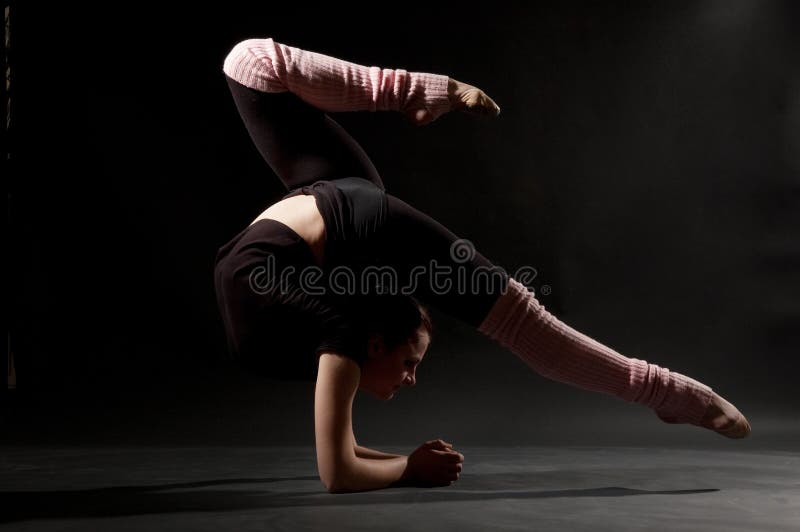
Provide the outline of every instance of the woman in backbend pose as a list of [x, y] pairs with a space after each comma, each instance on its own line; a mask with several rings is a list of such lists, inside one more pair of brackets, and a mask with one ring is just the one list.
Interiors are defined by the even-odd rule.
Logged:
[[[413, 124], [424, 125], [453, 110], [496, 116], [500, 108], [481, 89], [441, 75], [364, 66], [265, 39], [248, 39], [233, 46], [222, 67], [239, 112], [255, 145], [290, 193], [272, 205], [217, 252], [214, 283], [231, 356], [255, 370], [275, 378], [315, 378], [315, 431], [318, 468], [321, 480], [330, 492], [376, 489], [393, 485], [446, 485], [460, 478], [464, 456], [441, 439], [428, 441], [408, 456], [388, 454], [358, 446], [353, 434], [351, 409], [357, 389], [388, 400], [402, 387], [415, 385], [417, 368], [431, 339], [431, 320], [418, 300], [464, 321], [510, 350], [543, 376], [581, 388], [601, 392], [650, 407], [666, 423], [691, 423], [737, 439], [750, 433], [749, 421], [731, 404], [699, 381], [643, 360], [626, 357], [575, 330], [548, 313], [527, 288], [498, 268], [436, 221], [386, 192], [378, 172], [359, 144], [325, 112], [368, 111], [401, 111]], [[380, 280], [366, 287], [367, 272]], [[467, 286], [456, 279], [478, 280]]]

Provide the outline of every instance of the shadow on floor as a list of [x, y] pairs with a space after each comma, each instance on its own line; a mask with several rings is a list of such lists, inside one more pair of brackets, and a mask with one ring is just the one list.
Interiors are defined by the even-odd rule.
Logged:
[[[716, 489], [672, 490], [645, 490], [611, 486], [598, 488], [549, 490], [507, 490], [478, 487], [482, 483], [480, 477], [471, 479], [469, 490], [451, 487], [437, 488], [421, 488], [405, 487], [374, 491], [332, 495], [323, 490], [299, 490], [296, 486], [288, 490], [259, 489], [258, 485], [295, 481], [319, 481], [318, 476], [298, 476], [270, 478], [225, 479], [146, 486], [122, 486], [76, 490], [34, 491], [10, 491], [0, 492], [4, 507], [0, 523], [37, 519], [107, 517], [186, 512], [298, 507], [347, 506], [366, 504], [400, 504], [430, 502], [447, 502], [496, 499], [533, 499], [567, 497], [617, 497], [639, 495], [682, 495], [720, 491]], [[204, 489], [215, 486], [244, 485], [251, 485], [252, 489]]]

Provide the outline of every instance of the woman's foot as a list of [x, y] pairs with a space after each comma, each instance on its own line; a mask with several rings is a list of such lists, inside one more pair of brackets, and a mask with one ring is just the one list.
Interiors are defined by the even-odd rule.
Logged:
[[[448, 79], [448, 99], [450, 103], [450, 109], [462, 111], [473, 114], [484, 115], [496, 117], [500, 112], [500, 107], [487, 95], [479, 88], [463, 83], [452, 78]], [[415, 125], [420, 126], [426, 125], [434, 120], [434, 115], [427, 108], [410, 108], [405, 111], [405, 115], [408, 121]]]
[[500, 108], [485, 92], [478, 88], [450, 78], [448, 84], [448, 96], [453, 110], [459, 110], [471, 113], [492, 116], [498, 116], [500, 113]]
[[[749, 435], [751, 431], [751, 426], [742, 413], [732, 404], [714, 392], [711, 402], [698, 426], [712, 430], [726, 437], [737, 439], [743, 438]], [[668, 423], [683, 423], [677, 417], [662, 415], [655, 413], [659, 418]]]

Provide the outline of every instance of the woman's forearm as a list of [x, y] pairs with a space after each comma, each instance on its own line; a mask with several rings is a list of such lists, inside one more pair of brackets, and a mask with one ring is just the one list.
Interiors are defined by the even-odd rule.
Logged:
[[330, 489], [330, 493], [340, 493], [356, 491], [365, 491], [386, 488], [403, 480], [407, 465], [407, 456], [399, 456], [394, 458], [380, 459], [361, 458], [357, 457], [348, 470], [341, 475]]
[[404, 457], [402, 455], [387, 453], [380, 451], [357, 445], [356, 444], [354, 448], [356, 456], [360, 458], [377, 459], [386, 459]]
[[361, 65], [318, 53], [309, 51], [279, 43], [269, 39], [248, 39], [235, 45], [224, 61], [223, 70], [227, 76], [248, 87], [264, 92], [292, 92], [311, 105], [326, 111], [392, 110], [403, 111], [425, 108], [433, 115], [433, 120], [451, 109], [448, 93], [449, 76]]

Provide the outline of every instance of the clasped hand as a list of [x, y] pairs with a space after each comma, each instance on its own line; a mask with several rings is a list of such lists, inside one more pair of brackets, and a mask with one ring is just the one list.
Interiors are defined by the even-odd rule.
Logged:
[[420, 487], [447, 486], [459, 479], [464, 459], [464, 455], [454, 450], [451, 444], [438, 439], [428, 441], [419, 447], [409, 456], [406, 469], [401, 480], [407, 484]]

